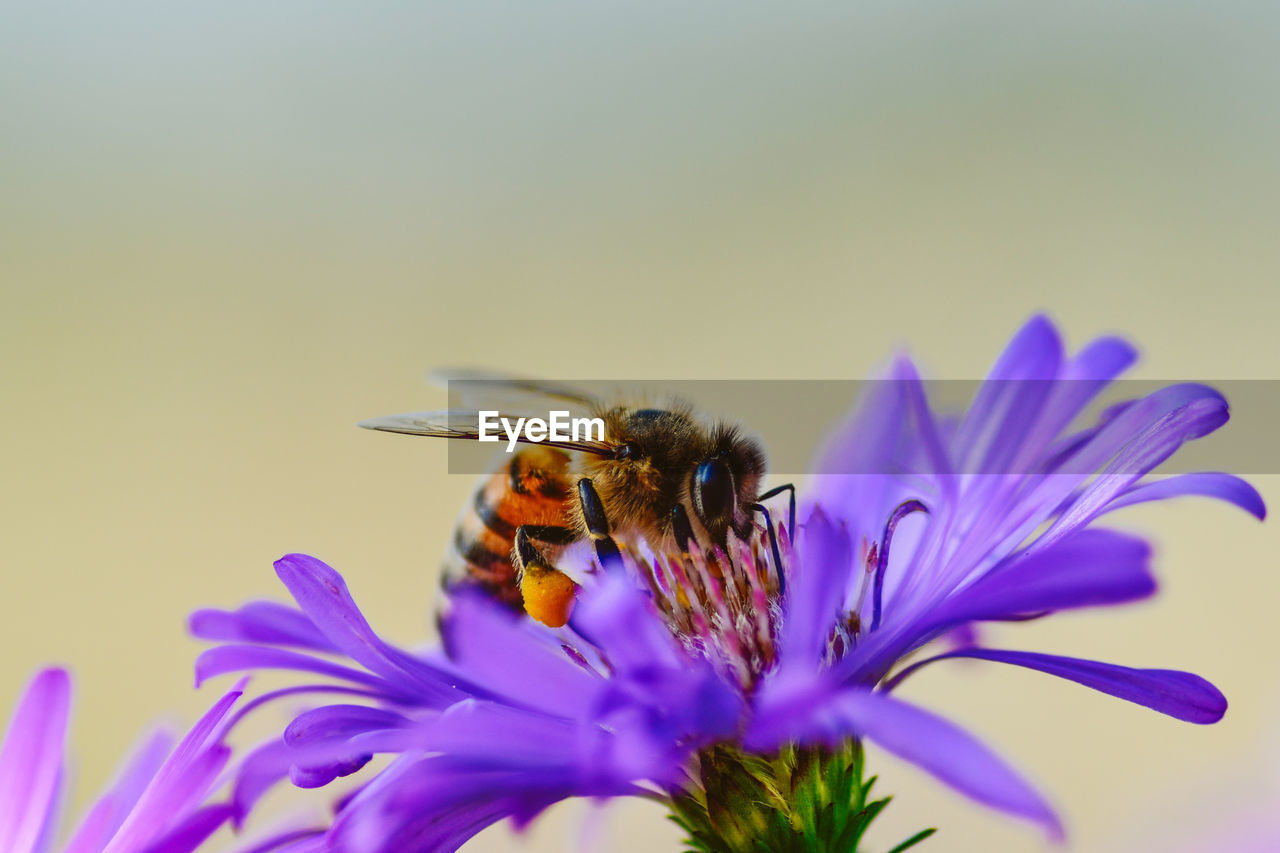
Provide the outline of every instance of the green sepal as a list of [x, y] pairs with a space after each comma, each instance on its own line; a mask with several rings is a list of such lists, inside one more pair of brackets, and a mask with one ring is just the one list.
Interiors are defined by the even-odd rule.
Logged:
[[[864, 756], [861, 744], [851, 739], [835, 749], [787, 746], [771, 757], [745, 753], [733, 746], [719, 745], [701, 751], [695, 780], [671, 799], [671, 819], [686, 832], [685, 848], [688, 853], [856, 853], [868, 827], [890, 801], [889, 797], [873, 800], [869, 796], [877, 777], [863, 780]], [[890, 853], [900, 853], [929, 837], [936, 830], [926, 829], [898, 845]]]
[[901, 853], [911, 847], [931, 836], [937, 831], [936, 828], [928, 828], [917, 833], [908, 839], [891, 849], [888, 853]]

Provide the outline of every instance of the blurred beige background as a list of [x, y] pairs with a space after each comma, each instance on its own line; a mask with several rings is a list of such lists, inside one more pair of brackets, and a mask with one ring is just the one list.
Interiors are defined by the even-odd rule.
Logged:
[[[410, 645], [427, 640], [436, 561], [472, 479], [445, 475], [445, 447], [355, 430], [360, 418], [441, 404], [421, 374], [438, 364], [483, 364], [557, 378], [858, 378], [904, 343], [941, 377], [977, 377], [1028, 313], [1049, 310], [1076, 345], [1101, 332], [1125, 332], [1144, 348], [1141, 378], [1278, 378], [1280, 214], [1280, 13], [1257, 3], [885, 3], [825, 6], [630, 4], [420, 6], [416, 4], [68, 4], [0, 9], [0, 542], [0, 716], [36, 666], [58, 660], [76, 670], [77, 811], [152, 714], [166, 708], [188, 722], [213, 696], [189, 689], [195, 645], [182, 632], [187, 611], [280, 594], [270, 563], [287, 550], [308, 550], [338, 567], [383, 635]], [[1067, 616], [1000, 633], [1019, 647], [1199, 671], [1223, 687], [1233, 705], [1223, 724], [1199, 729], [1034, 673], [980, 665], [939, 667], [911, 682], [906, 695], [965, 722], [1042, 783], [1066, 818], [1075, 850], [1105, 850], [1141, 820], [1201, 826], [1212, 814], [1151, 809], [1188, 786], [1230, 776], [1275, 736], [1280, 712], [1275, 633], [1280, 528], [1203, 501], [1132, 510], [1114, 522], [1154, 537], [1165, 587], [1157, 601], [1122, 611]], [[980, 810], [884, 755], [872, 757], [885, 791], [897, 795], [871, 837], [880, 850], [926, 824], [942, 827], [928, 851], [1039, 851], [1047, 845], [1031, 830]], [[635, 804], [608, 812], [597, 850], [676, 850], [676, 833], [653, 807]], [[530, 850], [561, 851], [577, 841], [581, 807], [559, 808], [533, 829]], [[466, 849], [509, 850], [504, 827]], [[1256, 479], [1273, 506], [1280, 498], [1280, 478]]]

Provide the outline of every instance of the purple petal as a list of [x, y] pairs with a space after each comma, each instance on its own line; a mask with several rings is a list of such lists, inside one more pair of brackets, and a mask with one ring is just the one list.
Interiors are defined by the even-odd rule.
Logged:
[[218, 804], [201, 808], [185, 819], [176, 827], [162, 838], [143, 848], [141, 853], [190, 853], [200, 846], [204, 841], [230, 819], [233, 809], [229, 804]]
[[1155, 590], [1155, 582], [1149, 571], [1150, 546], [1141, 539], [1112, 531], [1083, 530], [1051, 548], [1034, 552], [994, 570], [954, 595], [928, 618], [930, 630], [958, 625], [968, 621], [997, 619], [1039, 612], [1128, 602], [1150, 596]]
[[305, 613], [334, 646], [371, 671], [395, 683], [410, 682], [422, 703], [432, 707], [444, 707], [468, 696], [453, 683], [454, 679], [406, 653], [383, 642], [371, 628], [352, 599], [340, 574], [321, 561], [307, 555], [289, 554], [275, 563], [276, 572]]
[[469, 700], [450, 708], [424, 728], [424, 744], [427, 749], [444, 753], [452, 759], [463, 759], [473, 768], [559, 767], [573, 761], [581, 727], [567, 720], [516, 709], [494, 703]]
[[1046, 455], [1050, 453], [1061, 432], [1071, 424], [1091, 401], [1120, 373], [1133, 363], [1137, 353], [1129, 343], [1117, 338], [1102, 338], [1092, 342], [1063, 365], [1057, 377], [1052, 382], [1034, 379], [1022, 381], [1045, 386], [1040, 411], [1033, 416], [1034, 424], [1020, 439], [1021, 448], [1009, 454], [1010, 461], [1002, 470], [1016, 475], [1039, 470]]
[[570, 765], [555, 769], [480, 771], [440, 758], [413, 761], [399, 760], [357, 795], [335, 820], [329, 836], [335, 849], [388, 853], [416, 850], [451, 853], [486, 827], [508, 817], [526, 823], [554, 802], [573, 796], [614, 796], [637, 793], [636, 787], [607, 780], [580, 779]]
[[162, 766], [175, 744], [176, 736], [166, 730], [159, 730], [148, 736], [127, 761], [111, 789], [98, 800], [81, 823], [71, 841], [65, 847], [63, 853], [97, 853], [116, 832], [147, 786]]
[[56, 801], [63, 767], [71, 690], [70, 675], [61, 668], [49, 668], [41, 671], [33, 678], [20, 699], [0, 751], [0, 849], [9, 853], [25, 853], [36, 849], [44, 834]]
[[870, 691], [849, 691], [844, 697], [837, 712], [861, 735], [901, 758], [915, 764], [967, 796], [991, 807], [1041, 823], [1055, 839], [1063, 836], [1062, 827], [1052, 810], [1030, 784], [981, 742], [943, 718], [906, 703]]
[[1142, 540], [1108, 530], [1083, 530], [1051, 547], [1032, 552], [996, 568], [942, 602], [916, 607], [914, 618], [905, 613], [896, 616], [894, 623], [868, 635], [838, 667], [842, 680], [878, 681], [902, 655], [944, 632], [971, 621], [998, 620], [1049, 611], [1123, 603], [1147, 597], [1157, 588], [1148, 568], [1150, 547]]
[[926, 473], [936, 476], [944, 486], [953, 485], [952, 477], [954, 470], [951, 458], [944, 441], [941, 427], [928, 402], [923, 383], [915, 366], [910, 360], [903, 358], [895, 363], [894, 378], [899, 385], [906, 404], [906, 411], [911, 414], [916, 432], [915, 437], [922, 455], [923, 469]]
[[293, 752], [284, 742], [282, 738], [259, 746], [240, 760], [232, 790], [232, 802], [235, 809], [233, 820], [238, 828], [260, 798], [286, 776], [293, 763]]
[[284, 740], [291, 747], [299, 747], [334, 739], [347, 739], [364, 732], [408, 727], [412, 722], [402, 715], [388, 710], [359, 705], [330, 705], [299, 714], [285, 729]]
[[1109, 503], [1103, 511], [1108, 512], [1124, 507], [1144, 502], [1162, 500], [1182, 496], [1194, 495], [1215, 498], [1237, 506], [1261, 520], [1265, 519], [1266, 513], [1265, 503], [1259, 492], [1243, 479], [1229, 474], [1205, 472], [1179, 475], [1158, 479], [1131, 487]]
[[[881, 525], [891, 508], [906, 498], [906, 487], [896, 474], [901, 471], [950, 465], [936, 458], [921, 457], [916, 451], [920, 445], [940, 453], [929, 440], [919, 442], [911, 431], [913, 411], [918, 419], [923, 418], [921, 400], [923, 396], [914, 366], [907, 359], [899, 359], [892, 367], [889, 378], [872, 382], [845, 421], [836, 428], [826, 440], [812, 467], [815, 474], [807, 492], [806, 503], [821, 505], [829, 512], [836, 512], [855, 531], [870, 531]], [[936, 435], [936, 426], [930, 418], [924, 427]]]
[[1116, 337], [1102, 337], [1091, 342], [1076, 355], [1070, 359], [1063, 373], [1063, 378], [1088, 384], [1095, 383], [1109, 383], [1130, 367], [1137, 358], [1137, 350], [1126, 340]]
[[776, 715], [762, 720], [763, 725], [748, 733], [748, 746], [765, 750], [786, 741], [837, 743], [853, 735], [872, 741], [901, 758], [913, 763], [965, 795], [994, 808], [1041, 823], [1054, 837], [1062, 836], [1061, 826], [1051, 809], [1027, 781], [977, 739], [941, 717], [886, 695], [859, 688], [830, 691], [826, 696], [810, 695], [786, 708], [785, 721]]
[[373, 700], [392, 701], [386, 693], [341, 685], [323, 683], [325, 684], [303, 684], [260, 693], [251, 700], [241, 705], [227, 723], [227, 729], [233, 729], [239, 721], [261, 706], [274, 703], [285, 697], [321, 694], [335, 694], [360, 697]]
[[[906, 423], [903, 385], [891, 375], [891, 379], [870, 381], [863, 398], [858, 401], [842, 424], [832, 431], [817, 455], [812, 470], [819, 473], [838, 474], [859, 474], [886, 473], [891, 471], [890, 460], [900, 440], [902, 425]], [[836, 506], [843, 504], [844, 491], [838, 493], [814, 496], [819, 502]], [[855, 480], [844, 485], [852, 485], [861, 481]]]
[[532, 632], [551, 638], [552, 634], [542, 627], [514, 615], [477, 594], [461, 589], [455, 597], [450, 610], [441, 623], [442, 638], [453, 661], [477, 684], [520, 703], [568, 716], [581, 716], [600, 687], [601, 679], [569, 658], [558, 645], [540, 641]]
[[851, 574], [855, 583], [860, 565], [850, 570], [853, 561], [849, 536], [846, 530], [836, 527], [819, 506], [806, 519], [797, 543], [797, 552], [792, 564], [798, 569], [788, 581], [785, 603], [785, 618], [779, 643], [779, 665], [814, 665], [822, 656], [835, 621], [844, 608]]
[[322, 787], [327, 785], [336, 779], [352, 775], [365, 767], [372, 759], [372, 753], [362, 753], [337, 760], [330, 760], [319, 766], [301, 766], [296, 763], [290, 767], [289, 776], [292, 783], [298, 788], [311, 789]]
[[1054, 384], [1048, 381], [1057, 378], [1063, 358], [1061, 338], [1052, 323], [1042, 315], [1030, 319], [1010, 342], [980, 387], [962, 421], [954, 442], [955, 456], [961, 472], [995, 473], [1008, 470], [1009, 461], [1018, 454], [1024, 444], [1024, 438], [1035, 426]]
[[636, 670], [657, 667], [679, 668], [685, 663], [676, 642], [654, 609], [651, 601], [624, 578], [612, 576], [595, 588], [583, 593], [570, 625], [585, 636], [594, 640], [616, 670]]
[[114, 793], [109, 792], [97, 800], [85, 815], [71, 840], [63, 849], [62, 853], [99, 853], [125, 815], [125, 810], [118, 806], [117, 797]]
[[1037, 548], [1049, 544], [1090, 523], [1113, 500], [1139, 479], [1169, 457], [1185, 442], [1212, 432], [1228, 420], [1226, 400], [1215, 390], [1205, 386], [1188, 383], [1162, 389], [1128, 407], [1071, 458], [1063, 463], [1063, 468], [1077, 477], [1050, 477], [1059, 486], [1073, 488], [1071, 481], [1095, 471], [1100, 473], [1063, 508], [1060, 517], [1046, 533], [1037, 540]]
[[252, 602], [235, 611], [212, 609], [197, 610], [188, 619], [189, 632], [197, 638], [214, 641], [243, 642], [290, 646], [329, 653], [339, 653], [338, 648], [323, 635], [305, 614], [291, 607], [272, 602]]
[[217, 735], [226, 716], [242, 694], [241, 689], [233, 689], [215, 703], [178, 744], [139, 798], [135, 806], [102, 853], [132, 853], [169, 828], [172, 823], [199, 805], [208, 794], [230, 757], [230, 749], [217, 742]]
[[324, 841], [325, 828], [308, 828], [306, 829], [288, 830], [259, 841], [249, 848], [239, 850], [238, 853], [273, 853], [273, 851], [289, 851], [289, 853], [301, 853], [305, 850], [309, 853], [320, 853], [327, 848]]
[[949, 658], [971, 658], [1002, 662], [1044, 672], [1146, 707], [1178, 719], [1198, 724], [1216, 723], [1225, 713], [1228, 704], [1224, 695], [1211, 683], [1197, 675], [1180, 671], [1157, 669], [1138, 669], [1088, 660], [1039, 653], [970, 648], [939, 655], [917, 663], [897, 675], [886, 689], [899, 683], [905, 676], [928, 663]]
[[230, 747], [215, 745], [203, 749], [192, 757], [173, 765], [171, 772], [161, 771], [102, 853], [132, 853], [163, 833], [167, 834], [174, 826], [174, 821], [184, 821], [198, 809], [215, 787], [231, 756]]
[[251, 671], [261, 669], [281, 669], [320, 674], [372, 687], [388, 697], [400, 697], [413, 701], [406, 694], [402, 694], [384, 679], [366, 672], [343, 666], [305, 654], [284, 649], [253, 645], [225, 645], [209, 649], [199, 655], [196, 662], [196, 685], [200, 686], [208, 678], [232, 672]]
[[1104, 337], [1094, 341], [1067, 361], [1054, 385], [1053, 391], [1037, 429], [1043, 442], [1041, 451], [1063, 431], [1102, 390], [1135, 361], [1137, 354], [1131, 344], [1119, 338]]
[[600, 724], [614, 731], [622, 731], [630, 726], [642, 731], [646, 750], [657, 744], [686, 744], [701, 745], [716, 739], [731, 736], [737, 729], [745, 707], [740, 694], [708, 665], [690, 662], [687, 670], [656, 670], [610, 681], [595, 710]]
[[670, 744], [688, 739], [702, 742], [733, 733], [744, 706], [736, 689], [727, 684], [705, 660], [691, 658], [680, 649], [648, 597], [623, 577], [614, 577], [583, 593], [570, 625], [589, 637], [598, 637], [597, 647], [613, 672], [610, 679], [592, 679], [592, 689], [583, 696], [589, 716], [619, 731], [624, 724], [620, 718], [634, 715], [645, 719], [642, 727], [654, 742]]
[[[1185, 441], [1217, 427], [1226, 416], [1226, 403], [1217, 391], [1202, 385], [1184, 384], [1166, 387], [1142, 399], [1113, 408], [1114, 416], [1043, 476], [980, 477], [980, 493], [966, 492], [964, 502], [986, 508], [980, 521], [967, 532], [961, 554], [953, 558], [961, 567], [976, 564], [987, 554], [1013, 549], [1055, 514], [1059, 516], [1051, 528], [1034, 542], [1031, 548], [1043, 548], [1091, 522], [1113, 498], [1170, 455]], [[1011, 487], [1016, 491], [999, 496], [987, 493], [998, 488], [1008, 492]]]
[[[359, 850], [368, 853], [397, 853], [420, 850], [435, 853], [454, 853], [466, 842], [489, 826], [514, 815], [523, 805], [518, 797], [492, 792], [499, 782], [489, 777], [479, 781], [409, 778], [400, 784], [413, 795], [415, 805], [410, 806], [391, 796], [384, 798], [392, 802], [385, 805], [365, 795], [354, 801], [360, 807], [350, 807], [338, 816], [328, 837], [336, 850]], [[542, 792], [543, 808], [568, 795]], [[525, 793], [530, 799], [537, 794]]]
[[[420, 738], [402, 729], [368, 732], [355, 732], [349, 740], [332, 739], [291, 746], [283, 738], [268, 742], [249, 752], [239, 763], [232, 790], [232, 802], [235, 807], [234, 823], [239, 826], [262, 797], [281, 780], [295, 773], [295, 768], [315, 786], [325, 784], [345, 772], [353, 772], [369, 760], [370, 753], [420, 751]], [[327, 772], [328, 779], [320, 779]], [[378, 737], [388, 735], [379, 742]]]

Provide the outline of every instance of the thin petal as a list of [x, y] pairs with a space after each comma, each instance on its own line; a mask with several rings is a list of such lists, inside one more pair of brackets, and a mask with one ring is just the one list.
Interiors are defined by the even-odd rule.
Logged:
[[7, 732], [0, 754], [0, 849], [8, 853], [26, 853], [37, 850], [55, 803], [62, 773], [71, 692], [70, 675], [61, 668], [49, 668], [38, 673], [22, 695]]
[[727, 684], [704, 659], [692, 658], [683, 652], [648, 598], [623, 577], [611, 578], [583, 594], [570, 625], [597, 640], [597, 647], [613, 672], [610, 679], [591, 678], [591, 688], [578, 698], [587, 702], [589, 719], [598, 719], [617, 729], [623, 724], [616, 716], [636, 715], [644, 719], [643, 729], [659, 744], [689, 740], [700, 742], [729, 734], [736, 728], [743, 706], [736, 689]]
[[815, 665], [821, 658], [837, 616], [843, 610], [851, 574], [856, 581], [857, 567], [851, 572], [852, 554], [848, 533], [834, 524], [818, 506], [807, 518], [798, 539], [796, 556], [792, 564], [799, 569], [789, 580], [785, 602], [785, 618], [779, 643], [779, 665]]
[[1066, 609], [1119, 604], [1148, 597], [1157, 589], [1149, 568], [1150, 547], [1141, 539], [1109, 531], [1083, 530], [1049, 548], [1029, 553], [998, 567], [941, 603], [920, 606], [914, 619], [905, 613], [894, 625], [871, 633], [837, 668], [844, 681], [878, 681], [894, 663], [906, 653], [942, 633], [972, 621], [997, 620]]
[[995, 497], [966, 493], [964, 499], [987, 509], [966, 535], [961, 551], [953, 559], [964, 570], [979, 563], [986, 554], [1014, 549], [1047, 520], [1059, 515], [1052, 527], [1031, 544], [1032, 549], [1044, 548], [1089, 523], [1114, 498], [1174, 452], [1183, 442], [1216, 428], [1226, 419], [1226, 402], [1217, 391], [1202, 385], [1186, 383], [1161, 389], [1143, 398], [1113, 408], [1104, 417], [1105, 424], [1060, 458], [1043, 475], [977, 478], [991, 483], [983, 488], [1014, 488], [1017, 492]]
[[[927, 419], [923, 428], [931, 431], [930, 438], [918, 440], [911, 428], [916, 421], [924, 418], [918, 375], [910, 361], [904, 358], [896, 361], [886, 379], [872, 381], [845, 421], [834, 430], [826, 440], [811, 469], [815, 474], [807, 491], [806, 503], [820, 505], [830, 513], [837, 513], [854, 531], [871, 531], [881, 526], [891, 508], [911, 496], [899, 473], [906, 470], [950, 468], [949, 462], [928, 452], [942, 453], [932, 442], [937, 424]], [[919, 446], [927, 448], [925, 453], [918, 453]]]
[[290, 554], [276, 562], [275, 567], [279, 577], [317, 628], [339, 649], [372, 672], [394, 681], [408, 681], [414, 684], [425, 703], [442, 708], [467, 696], [445, 674], [382, 641], [367, 623], [351, 596], [341, 575], [323, 562], [307, 555]]
[[601, 680], [575, 662], [557, 645], [538, 641], [530, 632], [537, 631], [545, 633], [544, 629], [514, 615], [477, 594], [459, 591], [441, 625], [442, 638], [453, 661], [478, 685], [526, 705], [570, 716], [580, 716], [599, 688]]
[[282, 738], [262, 745], [251, 751], [240, 760], [232, 790], [232, 802], [235, 809], [233, 820], [238, 828], [261, 797], [287, 775], [293, 763], [294, 753]]
[[1226, 712], [1227, 699], [1214, 685], [1197, 675], [1181, 671], [1158, 669], [1139, 669], [1082, 659], [1038, 653], [975, 648], [969, 648], [942, 654], [913, 665], [892, 680], [895, 686], [910, 672], [932, 662], [949, 658], [970, 658], [1002, 662], [1047, 673], [1151, 709], [1178, 719], [1198, 724], [1208, 724], [1218, 722]]
[[1141, 539], [1111, 531], [1090, 529], [1082, 531], [1050, 548], [1034, 552], [994, 570], [958, 593], [930, 616], [931, 628], [951, 627], [968, 621], [997, 619], [1039, 612], [1128, 602], [1150, 596], [1155, 590], [1155, 582], [1149, 571], [1150, 546]]
[[492, 703], [471, 700], [454, 706], [424, 728], [424, 742], [428, 749], [448, 755], [452, 759], [465, 759], [466, 764], [476, 769], [524, 767], [560, 767], [572, 761], [581, 728], [569, 721]]
[[622, 577], [608, 579], [583, 595], [570, 624], [585, 636], [594, 639], [616, 669], [633, 670], [660, 667], [678, 668], [683, 662], [677, 644], [655, 611], [650, 600]]
[[173, 820], [201, 802], [211, 789], [215, 780], [230, 757], [230, 749], [217, 743], [215, 737], [224, 719], [242, 694], [241, 689], [233, 689], [212, 706], [179, 743], [159, 770], [103, 853], [132, 853], [168, 829]]
[[322, 828], [308, 828], [281, 832], [264, 840], [260, 840], [251, 847], [240, 850], [236, 853], [273, 853], [273, 851], [287, 851], [292, 852], [305, 850], [310, 851], [314, 850], [318, 852], [324, 849], [324, 841], [323, 837], [326, 830]]
[[188, 629], [193, 636], [206, 640], [230, 642], [246, 642], [290, 646], [336, 654], [340, 650], [322, 634], [307, 615], [294, 608], [273, 602], [251, 602], [234, 611], [215, 609], [203, 609], [195, 612], [188, 618]]
[[[816, 457], [812, 471], [825, 474], [859, 474], [888, 473], [894, 470], [891, 466], [892, 455], [900, 442], [906, 404], [902, 384], [891, 374], [890, 378], [870, 381], [864, 393], [842, 423], [828, 436]], [[836, 506], [844, 501], [831, 499], [844, 496], [842, 491], [836, 494], [815, 496], [820, 502]], [[859, 480], [839, 485], [856, 485]]]
[[94, 853], [101, 850], [106, 843], [118, 830], [121, 824], [166, 759], [176, 742], [176, 736], [167, 730], [157, 730], [146, 738], [124, 765], [111, 789], [92, 807], [78, 828], [72, 840], [65, 847], [63, 853]]
[[163, 837], [144, 848], [141, 853], [190, 853], [196, 849], [210, 836], [232, 817], [233, 808], [228, 804], [217, 804], [201, 808], [186, 818], [176, 827]]
[[412, 723], [402, 715], [384, 709], [355, 705], [330, 705], [308, 711], [297, 716], [285, 729], [284, 740], [292, 748], [335, 739], [346, 739], [363, 732], [407, 727]]
[[1023, 447], [1023, 439], [1034, 427], [1040, 417], [1044, 403], [1053, 389], [1051, 380], [1056, 378], [1063, 360], [1062, 340], [1053, 324], [1045, 316], [1034, 316], [1016, 333], [980, 387], [960, 426], [955, 439], [955, 456], [961, 472], [999, 473], [1007, 471], [1009, 462]]
[[[1204, 436], [1222, 426], [1229, 417], [1226, 401], [1217, 391], [1206, 386], [1188, 383], [1165, 388], [1128, 407], [1106, 426], [1071, 459], [1063, 462], [1063, 468], [1073, 474], [1086, 475], [1094, 471], [1100, 472], [1061, 511], [1061, 515], [1049, 530], [1037, 540], [1036, 547], [1043, 547], [1090, 523], [1119, 495], [1169, 457], [1187, 441]], [[1050, 477], [1052, 481], [1068, 485], [1073, 477]]]
[[298, 652], [266, 646], [231, 644], [210, 648], [199, 655], [195, 666], [197, 687], [209, 678], [228, 673], [268, 669], [279, 669], [315, 673], [369, 686], [390, 697], [402, 697], [411, 702], [409, 696], [398, 691], [383, 678], [363, 671], [337, 664]]
[[1225, 473], [1202, 472], [1185, 474], [1158, 479], [1131, 487], [1107, 505], [1104, 513], [1139, 503], [1193, 495], [1215, 498], [1234, 505], [1262, 520], [1266, 518], [1266, 507], [1263, 498], [1255, 488], [1241, 478]]
[[1134, 346], [1122, 338], [1108, 336], [1099, 338], [1091, 342], [1070, 359], [1063, 375], [1070, 380], [1088, 383], [1102, 382], [1109, 383], [1130, 367], [1136, 360], [1138, 353]]
[[[1038, 822], [1057, 838], [1062, 834], [1061, 825], [1048, 805], [1027, 781], [978, 740], [950, 722], [934, 714], [881, 693], [857, 688], [833, 691], [824, 697], [812, 696], [788, 709], [787, 741], [837, 743], [851, 736], [868, 739], [895, 755], [918, 766], [970, 798], [997, 809]], [[776, 729], [762, 740], [760, 731], [749, 733], [748, 743], [759, 748], [772, 746], [779, 733]]]
[[329, 837], [336, 850], [364, 850], [370, 853], [402, 853], [409, 850], [452, 853], [486, 827], [507, 817], [526, 823], [554, 802], [574, 796], [606, 797], [637, 793], [636, 787], [603, 779], [580, 779], [570, 763], [558, 769], [512, 770], [476, 770], [441, 757], [412, 761], [401, 758], [358, 794], [336, 818]]
[[1054, 837], [1062, 837], [1062, 827], [1051, 808], [1027, 781], [982, 743], [947, 720], [924, 710], [881, 694], [864, 691], [849, 691], [843, 698], [840, 711], [855, 731], [892, 753], [915, 764], [967, 796], [991, 807], [1041, 823]]
[[1064, 364], [1056, 378], [1050, 381], [1031, 379], [1022, 381], [1045, 386], [1047, 392], [1043, 396], [1041, 411], [1034, 416], [1034, 426], [1020, 438], [1021, 448], [1009, 456], [1011, 460], [1004, 470], [1015, 475], [1041, 470], [1041, 464], [1061, 434], [1112, 380], [1135, 361], [1136, 352], [1130, 344], [1118, 338], [1102, 338], [1094, 341]]
[[297, 768], [311, 774], [331, 773], [328, 778], [321, 781], [319, 775], [311, 775], [310, 781], [317, 785], [325, 784], [340, 774], [333, 772], [345, 765], [358, 769], [355, 763], [363, 764], [371, 753], [382, 751], [402, 752], [411, 748], [417, 752], [420, 745], [402, 737], [399, 742], [381, 744], [360, 740], [358, 735], [349, 741], [328, 741], [295, 747], [285, 743], [283, 738], [268, 742], [249, 752], [239, 763], [235, 776], [231, 799], [235, 808], [234, 823], [239, 827], [259, 800], [273, 787]]

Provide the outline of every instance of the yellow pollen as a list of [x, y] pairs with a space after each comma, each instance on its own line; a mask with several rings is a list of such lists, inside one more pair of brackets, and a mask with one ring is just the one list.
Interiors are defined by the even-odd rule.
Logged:
[[556, 628], [566, 625], [573, 605], [576, 585], [568, 576], [555, 569], [527, 566], [520, 581], [520, 586], [526, 612], [535, 620], [549, 627]]

